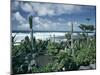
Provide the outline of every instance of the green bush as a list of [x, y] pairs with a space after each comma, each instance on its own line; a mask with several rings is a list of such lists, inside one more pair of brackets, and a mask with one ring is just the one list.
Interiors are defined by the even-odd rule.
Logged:
[[[73, 56], [71, 56], [71, 50], [69, 46], [67, 49], [66, 44], [68, 42], [55, 43], [57, 42], [52, 42], [49, 40], [46, 41], [40, 40], [37, 41], [35, 38], [33, 39], [34, 45], [34, 49], [35, 51], [34, 52], [30, 49], [32, 48], [30, 39], [27, 37], [25, 37], [25, 39], [21, 41], [22, 42], [18, 45], [14, 45], [14, 39], [12, 42], [12, 64], [13, 72], [16, 73], [28, 73], [27, 68], [25, 69], [21, 68], [21, 66], [22, 64], [24, 68], [25, 67], [29, 65], [30, 64], [25, 65], [25, 57], [29, 54], [37, 53], [38, 56], [42, 54], [45, 54], [50, 56], [50, 61], [47, 65], [43, 66], [38, 66], [38, 63], [37, 66], [32, 66], [32, 71], [29, 73], [33, 72], [32, 73], [48, 72], [65, 71], [78, 70], [79, 66], [84, 65], [95, 64], [96, 62], [96, 41], [94, 37], [88, 38], [88, 43], [87, 40], [83, 38], [76, 40], [74, 40], [74, 45], [73, 49], [75, 50], [75, 55]], [[23, 71], [20, 70], [23, 69]]]
[[[76, 59], [75, 60], [78, 65], [88, 65], [92, 63], [92, 64], [96, 63], [96, 50], [95, 39], [91, 38], [93, 39], [91, 41], [90, 38], [88, 44], [84, 43], [81, 43], [80, 47], [78, 48], [81, 48], [77, 51], [76, 52], [76, 58], [75, 56]], [[84, 41], [85, 43], [85, 40]]]
[[66, 47], [64, 50], [60, 48], [58, 48], [62, 46], [58, 43], [51, 43], [49, 44], [48, 45], [48, 54], [51, 55], [52, 59], [53, 67], [53, 71], [61, 71], [63, 67], [64, 68], [66, 69], [64, 70], [75, 70], [76, 69], [77, 71], [77, 66], [73, 58], [69, 53], [69, 48], [67, 51]]

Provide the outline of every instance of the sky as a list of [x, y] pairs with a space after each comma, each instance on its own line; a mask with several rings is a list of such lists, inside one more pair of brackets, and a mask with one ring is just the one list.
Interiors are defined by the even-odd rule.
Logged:
[[[11, 28], [12, 32], [14, 30], [30, 30], [29, 25], [29, 21], [28, 23], [29, 16], [33, 15], [33, 30], [51, 31], [70, 31], [71, 29], [71, 25], [73, 22], [74, 29], [73, 27], [74, 31], [81, 31], [81, 30], [78, 26], [81, 24], [87, 24], [94, 25], [95, 27], [96, 22], [95, 24], [96, 18], [96, 8], [95, 6], [81, 5], [64, 4], [50, 3], [37, 2], [23, 1], [12, 0], [11, 5]], [[88, 18], [90, 18], [90, 21], [89, 22], [85, 19]]]

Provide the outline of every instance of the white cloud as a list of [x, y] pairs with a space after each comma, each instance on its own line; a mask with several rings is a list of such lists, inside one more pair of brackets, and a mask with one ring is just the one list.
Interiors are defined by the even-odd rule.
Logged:
[[21, 2], [20, 5], [23, 11], [28, 12], [33, 12], [32, 6], [28, 3], [25, 3]]
[[11, 9], [14, 10], [18, 10], [19, 4], [19, 2], [17, 1], [13, 1], [11, 5]]
[[42, 26], [43, 28], [48, 29], [49, 26], [48, 23], [44, 23]]
[[76, 21], [73, 23], [76, 25], [78, 25], [78, 22]]
[[66, 20], [62, 18], [58, 18], [58, 21], [62, 22]]
[[[56, 22], [49, 19], [45, 19], [37, 16], [38, 17], [33, 17], [33, 26], [34, 24], [33, 29], [36, 30], [46, 30], [53, 31], [51, 30], [56, 31], [61, 30], [62, 31], [69, 30], [72, 28], [70, 28], [72, 23], [73, 22], [67, 21], [67, 22], [62, 20], [60, 21], [56, 21]], [[18, 23], [15, 27], [17, 28], [15, 29], [29, 30], [29, 24], [27, 20], [22, 16], [21, 15], [19, 12], [17, 12], [13, 14], [13, 20], [14, 20]], [[74, 29], [77, 29], [77, 27], [75, 26], [79, 25], [76, 20], [75, 22], [74, 20], [73, 24], [74, 22]], [[58, 20], [59, 20], [59, 19], [58, 18]]]
[[81, 6], [71, 5], [60, 5], [62, 6], [58, 5], [57, 6], [56, 12], [58, 12], [58, 15], [63, 14], [71, 14], [76, 12], [80, 12], [81, 10]]
[[[71, 30], [70, 29], [68, 26], [72, 25], [71, 24], [70, 20], [69, 22], [67, 21], [66, 23], [65, 19], [61, 18], [56, 19], [59, 21], [57, 22], [58, 21], [53, 21], [49, 19], [42, 18], [39, 16], [48, 16], [46, 15], [51, 16], [56, 16], [64, 14], [70, 14], [81, 11], [81, 6], [71, 5], [57, 4], [39, 3], [27, 2], [29, 3], [24, 2], [20, 2], [20, 6], [23, 11], [28, 12], [30, 13], [28, 15], [33, 13], [37, 13], [37, 15], [36, 15], [37, 17], [33, 17], [33, 26], [34, 24], [33, 29], [36, 30], [53, 30], [57, 31], [58, 29], [61, 30], [65, 30], [63, 31], [67, 30]], [[27, 21], [25, 18], [19, 13], [21, 12], [18, 12], [14, 13], [12, 17], [13, 21], [16, 21], [13, 23], [16, 29], [22, 29], [26, 30], [24, 29], [29, 29], [28, 19]], [[19, 7], [19, 3], [15, 3], [17, 8], [18, 5]], [[75, 25], [76, 25], [78, 24], [75, 20]], [[18, 24], [15, 24], [16, 23]]]
[[69, 25], [70, 24], [72, 23], [70, 22], [68, 22], [64, 21], [66, 22], [58, 21], [59, 22], [52, 21], [49, 19], [44, 19], [39, 17], [35, 17], [33, 18], [34, 24], [33, 29], [36, 30], [51, 30], [49, 31], [55, 30], [53, 31], [62, 30], [60, 31], [70, 30]]
[[23, 11], [24, 9], [25, 12], [36, 13], [37, 13], [38, 16], [47, 16], [45, 15], [51, 16], [65, 14], [70, 14], [81, 11], [81, 6], [71, 5], [58, 4], [44, 3], [36, 3], [32, 2], [28, 3], [22, 3], [24, 2], [20, 3], [22, 5], [20, 5]]
[[59, 4], [45, 3], [41, 3], [27, 2], [23, 2], [16, 1], [12, 2], [12, 10], [16, 10], [20, 8], [24, 11], [27, 12], [31, 13], [32, 14], [37, 13], [37, 16], [47, 16], [45, 15], [51, 16], [65, 14], [71, 14], [76, 12], [80, 12], [81, 10], [81, 6], [74, 5], [70, 5], [66, 4], [68, 5], [63, 4]]
[[70, 28], [72, 24], [73, 23], [69, 21], [67, 24]]
[[39, 30], [49, 30], [47, 29], [51, 30], [49, 29], [55, 29], [55, 25], [57, 25], [55, 23], [47, 19], [44, 19], [39, 17], [35, 17], [34, 19], [33, 17], [34, 24], [35, 24], [33, 28], [36, 30], [36, 29]]
[[24, 24], [18, 26], [18, 30], [19, 29], [29, 30], [29, 24], [25, 23], [27, 24], [22, 23]]
[[[42, 9], [44, 9], [45, 8], [45, 11], [43, 11], [45, 15], [50, 15], [51, 17], [52, 15], [71, 14], [74, 13], [78, 11], [79, 12], [80, 11], [80, 7], [79, 6], [75, 6], [75, 5], [62, 5], [63, 4], [59, 5], [59, 4], [55, 4], [55, 5], [54, 4], [49, 4], [49, 5], [41, 4], [40, 10], [38, 12], [42, 12]], [[39, 6], [38, 7], [39, 7]], [[41, 10], [41, 11], [40, 10]]]
[[12, 24], [15, 30], [16, 29], [25, 29], [23, 30], [28, 29], [29, 29], [29, 25], [27, 20], [18, 12], [14, 13], [12, 15]]
[[40, 18], [38, 17], [33, 17], [33, 21], [34, 21], [38, 23], [40, 23]]
[[[45, 15], [50, 15], [51, 16], [55, 14], [53, 9], [50, 9], [50, 6], [45, 6], [45, 5], [44, 6], [43, 5], [36, 6], [36, 9], [34, 5], [34, 9], [37, 12], [38, 16], [45, 16]], [[37, 9], [37, 7], [39, 8]], [[40, 6], [40, 7], [39, 6]]]
[[26, 21], [24, 17], [23, 18], [19, 12], [17, 12], [13, 14], [13, 19], [14, 19], [20, 23], [21, 24], [25, 22]]

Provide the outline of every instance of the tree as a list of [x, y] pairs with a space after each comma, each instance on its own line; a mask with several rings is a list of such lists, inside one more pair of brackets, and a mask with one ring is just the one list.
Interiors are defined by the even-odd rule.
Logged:
[[[79, 46], [75, 48], [78, 48], [80, 50], [77, 50], [76, 55], [76, 59], [75, 60], [78, 65], [88, 65], [92, 63], [94, 64], [96, 60], [96, 55], [94, 54], [96, 54], [95, 50], [96, 52], [95, 43], [95, 39], [92, 39], [92, 42], [91, 39], [88, 38], [88, 31], [94, 31], [95, 29], [94, 25], [84, 24], [80, 24], [79, 28], [84, 32], [82, 33], [86, 36], [82, 36], [86, 38], [86, 40], [83, 39], [83, 40], [79, 42], [81, 43], [77, 45], [77, 42], [75, 45]], [[90, 18], [85, 19], [88, 21], [90, 21]], [[86, 33], [86, 34], [85, 35], [85, 33]]]
[[93, 25], [80, 24], [79, 28], [85, 32], [90, 31], [96, 30], [95, 29]]

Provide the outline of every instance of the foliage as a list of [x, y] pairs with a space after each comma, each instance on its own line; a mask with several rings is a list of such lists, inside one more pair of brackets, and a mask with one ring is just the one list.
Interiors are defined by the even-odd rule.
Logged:
[[[73, 44], [74, 44], [73, 48], [75, 51], [75, 55], [73, 56], [71, 56], [71, 50], [70, 48], [71, 44], [70, 39], [71, 41], [71, 36], [68, 32], [68, 34], [65, 34], [65, 36], [67, 40], [68, 41], [57, 42], [53, 42], [49, 40], [39, 40], [41, 39], [36, 40], [35, 37], [31, 40], [33, 40], [33, 44], [34, 52], [32, 49], [32, 43], [28, 36], [24, 37], [26, 38], [22, 40], [19, 45], [13, 45], [16, 43], [14, 39], [15, 37], [16, 36], [12, 37], [12, 64], [13, 72], [16, 73], [27, 73], [29, 72], [31, 73], [50, 72], [63, 71], [78, 70], [81, 65], [83, 66], [84, 65], [95, 64], [96, 62], [96, 38], [94, 36], [90, 37], [87, 37], [84, 33], [78, 35], [80, 38], [76, 40], [77, 39], [73, 39]], [[36, 66], [32, 66], [32, 70], [30, 71], [28, 71], [28, 67], [30, 63], [29, 62], [34, 59], [32, 59], [32, 56], [35, 52], [37, 56], [41, 55], [45, 55], [45, 54], [50, 56], [50, 62], [43, 66], [39, 66], [37, 63]], [[92, 31], [94, 27], [90, 27], [88, 28], [87, 26], [83, 26], [83, 28], [81, 29], [85, 30]], [[88, 42], [87, 43], [87, 38], [88, 38]], [[27, 59], [26, 58], [27, 56]], [[27, 64], [26, 62], [27, 61]]]
[[53, 71], [52, 68], [53, 64], [51, 63], [49, 63], [45, 66], [44, 66], [37, 68], [39, 67], [34, 67], [32, 68], [32, 72], [35, 73], [48, 72], [52, 72]]
[[[82, 42], [78, 43], [74, 44], [78, 47], [75, 48], [77, 48], [76, 51], [77, 49], [76, 54], [76, 59], [75, 60], [78, 65], [88, 65], [92, 63], [96, 63], [96, 59], [95, 61], [96, 57], [96, 51], [95, 40], [96, 39], [92, 38], [88, 40], [90, 41], [87, 43], [86, 44], [86, 40], [80, 41]], [[78, 45], [77, 46], [77, 44], [78, 44]]]
[[95, 30], [94, 26], [92, 25], [91, 25], [82, 24], [78, 27], [84, 31], [91, 31]]
[[48, 49], [48, 54], [51, 55], [56, 55], [59, 51], [61, 48], [60, 44], [58, 43], [53, 43], [55, 42], [51, 43], [53, 42], [49, 42], [47, 47]]
[[[88, 65], [92, 63], [96, 63], [96, 38], [94, 36], [93, 37], [89, 37], [85, 35], [84, 33], [82, 34], [81, 38], [77, 41], [77, 43], [74, 44], [74, 47], [76, 51], [76, 57], [75, 57], [75, 61], [76, 61], [77, 65]], [[95, 30], [95, 29], [93, 25], [85, 25], [85, 24], [82, 24], [79, 26], [85, 32], [85, 31], [92, 31]], [[82, 38], [83, 36], [84, 38]], [[84, 34], [84, 35], [83, 34]], [[86, 38], [86, 39], [85, 39]]]
[[29, 53], [31, 52], [31, 46], [29, 38], [26, 36], [24, 40], [21, 41], [20, 45], [12, 45], [12, 60], [13, 64], [12, 62], [13, 71], [14, 73], [18, 73], [18, 70], [23, 63], [24, 65], [25, 60], [25, 56]]
[[49, 40], [45, 41], [41, 40], [38, 40], [36, 43], [36, 49], [38, 53], [38, 54], [42, 54], [46, 53], [47, 49], [47, 47]]
[[71, 39], [71, 35], [72, 34], [68, 33], [64, 35], [66, 36], [65, 37], [69, 40]]
[[53, 71], [61, 71], [64, 66], [65, 70], [72, 70], [77, 69], [77, 67], [74, 61], [72, 56], [68, 54], [70, 53], [68, 51], [70, 50], [64, 50], [66, 49], [62, 50], [61, 47], [60, 49], [61, 45], [57, 43], [50, 43], [48, 46], [48, 54], [50, 54], [52, 58], [53, 66]]
[[[25, 61], [30, 62], [31, 58], [32, 58], [32, 54], [37, 53], [37, 55], [42, 54], [45, 52], [46, 52], [46, 48], [48, 41], [41, 41], [43, 40], [36, 41], [36, 40], [34, 37], [33, 40], [34, 42], [33, 43], [34, 47], [33, 45], [34, 49], [34, 50], [33, 52], [31, 42], [28, 36], [26, 36], [25, 39], [22, 40], [20, 44], [19, 42], [19, 45], [15, 45], [13, 44], [17, 42], [14, 41], [14, 38], [12, 38], [12, 63], [13, 61], [12, 66], [14, 74], [15, 73], [20, 73], [18, 72], [22, 73], [26, 73], [27, 71], [24, 72], [19, 70], [24, 69], [25, 71], [25, 68], [22, 68], [25, 67], [25, 62], [27, 62]], [[29, 64], [30, 63], [27, 63], [27, 67]], [[28, 58], [26, 61], [26, 56]], [[21, 67], [22, 65], [23, 67]]]

